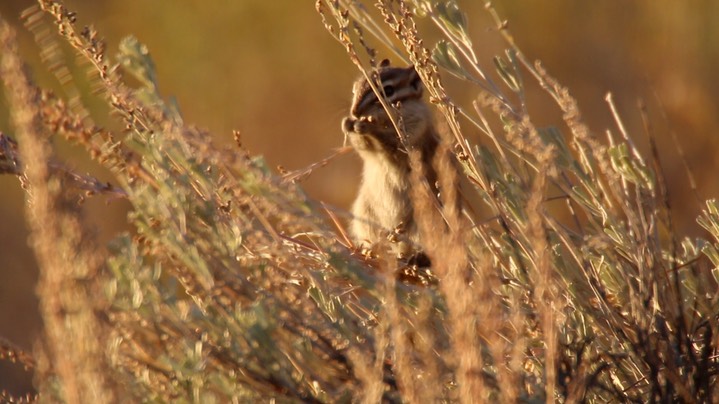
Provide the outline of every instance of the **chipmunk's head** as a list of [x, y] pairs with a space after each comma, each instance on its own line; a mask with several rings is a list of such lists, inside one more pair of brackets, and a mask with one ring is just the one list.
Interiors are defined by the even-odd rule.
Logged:
[[375, 84], [380, 93], [378, 95], [363, 76], [355, 82], [353, 89], [353, 100], [349, 116], [343, 119], [342, 128], [352, 144], [359, 151], [373, 151], [393, 153], [403, 148], [400, 137], [387, 112], [380, 101], [380, 96], [384, 99], [394, 115], [397, 126], [405, 137], [407, 146], [418, 146], [423, 142], [431, 125], [431, 115], [427, 106], [422, 100], [423, 88], [422, 81], [412, 65], [406, 68], [391, 67], [385, 59], [377, 70], [377, 80]]

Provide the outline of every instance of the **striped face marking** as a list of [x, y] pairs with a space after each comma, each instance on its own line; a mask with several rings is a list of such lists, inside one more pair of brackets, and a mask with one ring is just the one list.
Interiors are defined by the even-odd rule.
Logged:
[[[383, 61], [378, 71], [379, 83], [379, 87], [384, 94], [385, 99], [391, 104], [393, 104], [411, 99], [420, 99], [423, 91], [421, 79], [415, 70], [412, 66], [405, 68], [389, 67], [389, 65]], [[369, 84], [366, 80], [360, 80], [355, 85], [353, 89], [354, 97], [351, 110], [352, 117], [358, 118], [364, 115], [375, 107], [381, 105], [377, 96]]]

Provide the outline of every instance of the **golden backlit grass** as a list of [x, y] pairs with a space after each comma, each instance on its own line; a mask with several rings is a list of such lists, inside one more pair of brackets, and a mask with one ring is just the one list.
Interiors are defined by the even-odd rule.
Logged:
[[[716, 401], [719, 234], [719, 207], [711, 200], [697, 219], [713, 238], [692, 240], [675, 233], [656, 154], [645, 158], [637, 151], [610, 96], [606, 98], [618, 129], [598, 134], [585, 124], [569, 91], [523, 54], [490, 4], [487, 8], [508, 48], [490, 70], [479, 61], [467, 31], [472, 21], [452, 2], [382, 0], [374, 4], [345, 1], [318, 0], [315, 4], [327, 28], [366, 77], [373, 78], [378, 55], [389, 49], [395, 58], [415, 66], [436, 109], [444, 153], [434, 162], [443, 192], [440, 209], [425, 192], [418, 174], [412, 192], [424, 243], [433, 263], [427, 279], [412, 279], [413, 270], [387, 253], [370, 258], [357, 254], [344, 236], [341, 214], [306, 196], [294, 181], [312, 171], [277, 174], [240, 147], [216, 148], [209, 134], [185, 122], [176, 107], [160, 97], [156, 74], [147, 49], [131, 36], [122, 41], [117, 58], [110, 57], [95, 29], [76, 27], [74, 14], [57, 1], [43, 0], [25, 16], [31, 24], [54, 24], [59, 34], [90, 67], [99, 94], [125, 128], [120, 132], [96, 126], [75, 99], [65, 100], [33, 84], [27, 76], [10, 27], [0, 20], [1, 70], [18, 144], [2, 137], [2, 172], [18, 175], [27, 192], [26, 214], [41, 274], [38, 289], [45, 332], [31, 355], [0, 343], [4, 355], [32, 363], [40, 400], [80, 402], [148, 401], [241, 402], [261, 400], [324, 402], [531, 401]], [[76, 200], [88, 193], [124, 198], [130, 203], [134, 234], [120, 234], [107, 246], [96, 246]], [[77, 143], [115, 176], [112, 186], [73, 174], [54, 161], [48, 139], [57, 135]], [[536, 127], [524, 96], [527, 86], [540, 86], [564, 119], [551, 127]], [[472, 105], [457, 105], [442, 85], [444, 74], [456, 75], [477, 91]], [[416, 21], [426, 19], [445, 39], [431, 46], [423, 41]], [[478, 145], [463, 135], [468, 127], [485, 135]], [[125, 83], [132, 74], [136, 88]]]

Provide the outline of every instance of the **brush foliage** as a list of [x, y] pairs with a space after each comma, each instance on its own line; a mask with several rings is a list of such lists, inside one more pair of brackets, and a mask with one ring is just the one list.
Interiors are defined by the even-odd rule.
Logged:
[[[352, 250], [334, 211], [303, 193], [292, 174], [281, 176], [241, 148], [225, 149], [214, 145], [210, 134], [185, 122], [177, 106], [158, 93], [158, 78], [147, 48], [131, 36], [122, 42], [116, 56], [109, 56], [96, 30], [76, 27], [75, 15], [59, 1], [43, 0], [24, 16], [32, 31], [53, 22], [60, 38], [90, 65], [98, 92], [123, 130], [98, 127], [76, 99], [63, 99], [35, 86], [28, 78], [10, 26], [0, 20], [1, 70], [18, 143], [3, 135], [0, 147], [1, 172], [18, 175], [27, 192], [27, 216], [41, 273], [38, 289], [45, 330], [32, 356], [2, 342], [4, 355], [33, 369], [40, 400], [74, 402], [241, 402], [274, 399], [284, 402], [560, 401], [565, 402], [713, 402], [719, 397], [716, 386], [719, 297], [719, 205], [712, 199], [697, 219], [709, 238], [691, 240], [675, 233], [657, 157], [640, 155], [608, 96], [618, 129], [603, 141], [584, 122], [570, 91], [522, 53], [493, 8], [487, 8], [508, 48], [488, 70], [481, 64], [469, 34], [471, 20], [454, 1], [380, 0], [373, 7], [354, 1], [317, 0], [316, 7], [330, 34], [344, 46], [350, 59], [368, 78], [375, 74], [377, 45], [417, 68], [443, 127], [442, 147], [452, 150], [456, 162], [439, 158], [435, 163], [444, 209], [423, 201], [422, 190], [414, 190], [420, 231], [434, 266], [420, 275], [388, 253], [366, 258]], [[132, 234], [120, 234], [107, 246], [95, 246], [77, 201], [89, 194], [124, 199], [131, 207]], [[75, 174], [55, 161], [47, 138], [57, 135], [83, 146], [89, 155], [114, 175], [113, 185]], [[553, 127], [536, 127], [524, 97], [529, 85], [539, 87], [564, 115]], [[473, 105], [457, 105], [441, 83], [452, 75], [477, 91]], [[420, 19], [443, 37], [430, 49], [416, 25]], [[458, 165], [463, 196], [452, 191]], [[457, 197], [468, 201], [464, 213], [456, 209]], [[469, 129], [482, 139], [465, 136]]]

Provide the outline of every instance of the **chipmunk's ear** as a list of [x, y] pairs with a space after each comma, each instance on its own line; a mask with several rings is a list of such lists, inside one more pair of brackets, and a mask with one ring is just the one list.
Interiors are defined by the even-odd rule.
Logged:
[[383, 59], [380, 63], [379, 67], [387, 67], [391, 64], [390, 63], [389, 59]]
[[413, 65], [409, 65], [405, 70], [407, 73], [407, 83], [421, 96], [423, 89], [423, 84], [419, 75]]

